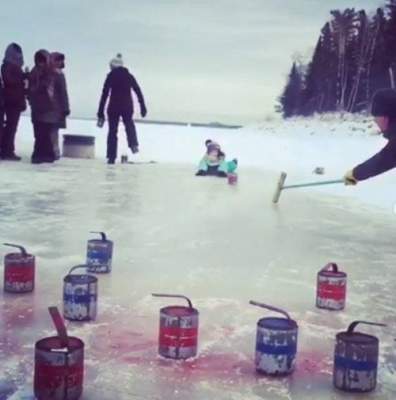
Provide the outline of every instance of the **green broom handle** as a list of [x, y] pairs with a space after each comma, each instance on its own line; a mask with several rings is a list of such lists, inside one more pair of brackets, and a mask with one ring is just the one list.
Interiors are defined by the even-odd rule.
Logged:
[[324, 181], [320, 182], [307, 183], [303, 184], [287, 185], [282, 187], [282, 190], [285, 189], [297, 188], [308, 187], [326, 185], [335, 184], [344, 183], [344, 180], [339, 179], [339, 180]]

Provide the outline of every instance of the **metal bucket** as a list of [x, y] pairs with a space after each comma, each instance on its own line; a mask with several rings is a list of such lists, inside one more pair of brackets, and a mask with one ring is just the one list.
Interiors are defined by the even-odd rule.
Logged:
[[341, 310], [345, 308], [346, 298], [347, 274], [343, 272], [339, 271], [337, 264], [333, 263], [329, 263], [317, 273], [317, 291], [316, 306], [319, 308], [331, 310]]
[[228, 179], [228, 183], [231, 185], [236, 185], [238, 181], [238, 175], [235, 173], [228, 173], [227, 177]]
[[84, 362], [84, 344], [80, 339], [73, 337], [68, 337], [68, 348], [64, 347], [60, 338], [56, 336], [45, 338], [35, 343], [34, 394], [38, 400], [78, 400], [82, 394], [83, 388]]
[[16, 248], [20, 250], [20, 253], [10, 253], [5, 256], [4, 261], [4, 291], [12, 293], [26, 293], [34, 291], [35, 279], [35, 257], [27, 252], [24, 247], [12, 244], [4, 244], [7, 246]]
[[97, 303], [98, 283], [98, 279], [94, 276], [86, 274], [73, 274], [71, 273], [77, 269], [88, 267], [85, 265], [79, 265], [72, 268], [69, 273], [64, 279], [63, 304], [63, 315], [65, 319], [76, 321], [86, 321], [95, 320], [97, 313]]
[[90, 232], [93, 233], [98, 233], [101, 235], [101, 239], [93, 239], [88, 241], [87, 250], [87, 260], [88, 272], [95, 273], [107, 273], [111, 272], [112, 267], [113, 245], [113, 241], [107, 240], [105, 232]]
[[277, 308], [253, 301], [250, 301], [250, 304], [280, 313], [286, 318], [273, 317], [263, 318], [258, 321], [257, 326], [257, 330], [255, 356], [256, 371], [263, 374], [274, 376], [284, 376], [292, 373], [294, 369], [297, 349], [298, 327], [297, 323], [290, 318], [289, 314], [282, 310]]
[[188, 307], [174, 305], [166, 307], [160, 309], [159, 345], [159, 354], [165, 358], [176, 359], [186, 359], [197, 356], [198, 338], [199, 312], [192, 305], [191, 300], [184, 296], [178, 295], [152, 294], [156, 297], [161, 297], [180, 298], [185, 299], [188, 303]]
[[378, 326], [385, 326], [387, 325], [361, 321], [356, 321], [351, 324], [346, 332], [341, 332], [336, 335], [336, 341], [334, 361], [333, 383], [336, 388], [347, 392], [369, 392], [375, 390], [377, 379], [378, 358], [379, 350], [379, 341], [377, 337], [359, 332], [353, 332], [356, 325], [360, 323]]

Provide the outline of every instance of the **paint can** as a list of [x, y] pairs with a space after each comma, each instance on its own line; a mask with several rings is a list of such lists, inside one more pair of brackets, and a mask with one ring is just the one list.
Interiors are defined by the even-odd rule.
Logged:
[[87, 260], [88, 272], [95, 273], [107, 273], [111, 272], [112, 266], [113, 246], [113, 242], [107, 239], [105, 232], [90, 232], [93, 233], [97, 233], [101, 235], [101, 239], [93, 239], [88, 241], [87, 250]]
[[347, 274], [339, 270], [337, 264], [333, 263], [329, 263], [317, 273], [317, 290], [316, 307], [329, 310], [341, 310], [345, 308], [346, 298]]
[[76, 269], [87, 268], [87, 265], [79, 265], [72, 268], [69, 273], [64, 279], [63, 304], [63, 315], [65, 319], [76, 321], [88, 321], [95, 320], [97, 313], [98, 279], [94, 276], [87, 274], [72, 274]]
[[181, 298], [187, 300], [188, 306], [171, 305], [160, 309], [159, 345], [159, 354], [163, 357], [177, 360], [180, 359], [188, 359], [197, 355], [198, 341], [198, 336], [199, 314], [198, 310], [193, 307], [190, 299], [181, 295], [153, 294], [152, 295], [156, 297]]
[[228, 176], [228, 183], [231, 185], [236, 185], [238, 181], [238, 175], [235, 173], [228, 173], [227, 178]]
[[297, 350], [298, 328], [296, 321], [292, 320], [287, 312], [275, 307], [253, 301], [249, 303], [281, 314], [285, 317], [266, 317], [259, 320], [257, 324], [256, 346], [255, 353], [255, 360], [256, 372], [273, 376], [283, 376], [291, 374], [294, 369]]
[[40, 340], [35, 344], [34, 392], [35, 396], [37, 400], [77, 400], [81, 397], [83, 390], [84, 362], [84, 343], [78, 338], [68, 336], [64, 322], [57, 308], [50, 306], [49, 310], [59, 336], [48, 337]]
[[370, 392], [376, 388], [379, 348], [379, 341], [377, 337], [363, 333], [354, 331], [355, 327], [359, 324], [379, 326], [387, 326], [383, 324], [361, 321], [354, 321], [345, 332], [341, 332], [336, 335], [336, 342], [334, 360], [333, 383], [337, 389], [348, 392]]
[[35, 281], [35, 257], [27, 252], [24, 247], [17, 245], [6, 243], [5, 246], [13, 247], [19, 249], [20, 253], [15, 252], [7, 254], [4, 259], [4, 291], [12, 293], [26, 293], [34, 291]]

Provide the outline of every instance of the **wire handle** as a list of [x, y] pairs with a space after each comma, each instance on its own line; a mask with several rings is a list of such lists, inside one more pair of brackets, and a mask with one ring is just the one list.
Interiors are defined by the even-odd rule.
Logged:
[[183, 295], [166, 294], [152, 293], [152, 296], [155, 297], [172, 298], [181, 298], [187, 301], [188, 303], [189, 308], [193, 308], [193, 306], [191, 300], [187, 297]]
[[52, 306], [48, 308], [49, 312], [53, 322], [57, 331], [57, 333], [63, 347], [68, 347], [69, 342], [66, 327], [64, 321], [57, 307], [53, 306]]
[[25, 248], [22, 246], [14, 244], [7, 243], [3, 243], [4, 247], [5, 246], [16, 248], [20, 250], [21, 252], [21, 253], [24, 257], [28, 255], [28, 254]]
[[331, 262], [324, 266], [321, 270], [321, 272], [328, 271], [334, 272], [335, 273], [339, 272], [339, 269], [337, 264], [333, 262]]
[[249, 304], [263, 308], [276, 312], [277, 312], [283, 315], [288, 319], [290, 320], [291, 318], [289, 314], [285, 311], [279, 308], [262, 303], [251, 300], [250, 299]]
[[353, 321], [349, 326], [347, 330], [347, 334], [352, 334], [355, 328], [358, 324], [363, 324], [367, 325], [383, 327], [387, 327], [387, 325], [386, 324], [378, 323], [363, 321]]
[[92, 231], [89, 233], [93, 233], [101, 235], [101, 237], [102, 241], [106, 241], [107, 239], [106, 233], [104, 232], [96, 231]]
[[88, 265], [82, 264], [72, 267], [68, 273], [68, 275], [72, 274], [72, 273], [74, 270], [83, 268], [87, 269], [88, 267]]

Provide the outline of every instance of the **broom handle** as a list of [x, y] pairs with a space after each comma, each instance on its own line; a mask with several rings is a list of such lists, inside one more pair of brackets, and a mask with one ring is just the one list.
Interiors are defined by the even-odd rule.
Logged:
[[344, 183], [344, 180], [339, 179], [339, 180], [324, 181], [320, 182], [316, 182], [301, 184], [289, 185], [283, 186], [282, 190], [285, 189], [298, 188], [309, 187], [334, 184]]

